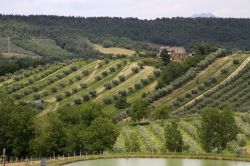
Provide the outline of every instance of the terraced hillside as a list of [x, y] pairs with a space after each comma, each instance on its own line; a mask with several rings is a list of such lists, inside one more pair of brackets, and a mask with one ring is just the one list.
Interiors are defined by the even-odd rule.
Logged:
[[[42, 110], [42, 114], [56, 110], [60, 107], [67, 105], [82, 104], [86, 104], [90, 102], [98, 103], [111, 112], [116, 112], [115, 108], [118, 98], [126, 98], [127, 102], [132, 103], [138, 99], [140, 99], [149, 93], [155, 93], [155, 89], [159, 75], [156, 68], [152, 66], [145, 66], [142, 59], [135, 59], [100, 60], [92, 61], [77, 60], [42, 66], [35, 69], [22, 70], [12, 75], [8, 75], [0, 79], [0, 89], [5, 91], [19, 103], [29, 102], [34, 103]], [[151, 105], [158, 108], [163, 108], [170, 107], [174, 110], [178, 109], [193, 99], [219, 84], [238, 68], [245, 60], [249, 56], [241, 54], [239, 55], [234, 54], [229, 56], [216, 59], [213, 63], [201, 70], [195, 73], [195, 77], [175, 89], [170, 93], [154, 101]]]
[[43, 110], [43, 114], [47, 112], [55, 110], [60, 107], [70, 104], [70, 105], [77, 104], [85, 104], [93, 101], [104, 105], [112, 110], [118, 97], [120, 96], [136, 99], [140, 98], [143, 92], [153, 90], [156, 78], [153, 73], [155, 68], [151, 66], [145, 66], [138, 60], [125, 60], [108, 60], [86, 61], [82, 60], [76, 61], [71, 61], [40, 67], [34, 70], [27, 70], [17, 73], [13, 76], [6, 76], [1, 79], [0, 89], [5, 91], [18, 102], [31, 102], [36, 104]]
[[[171, 107], [173, 111], [179, 108], [195, 98], [200, 95], [219, 84], [223, 81], [235, 71], [248, 57], [248, 55], [239, 55], [233, 54], [235, 55], [232, 55], [216, 59], [215, 61], [202, 70], [194, 72], [194, 71], [190, 72], [188, 71], [186, 75], [193, 75], [191, 79], [185, 79], [188, 81], [185, 81], [182, 85], [177, 88], [174, 89], [165, 95], [156, 100], [150, 105], [158, 108], [162, 108]], [[167, 88], [171, 88], [175, 85], [173, 83]], [[233, 62], [236, 61], [238, 62]]]

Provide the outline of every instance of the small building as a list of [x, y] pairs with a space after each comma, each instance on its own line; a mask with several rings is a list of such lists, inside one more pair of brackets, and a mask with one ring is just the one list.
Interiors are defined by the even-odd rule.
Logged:
[[160, 47], [160, 50], [158, 55], [157, 56], [158, 58], [162, 58], [160, 57], [162, 50], [167, 50], [169, 55], [171, 56], [170, 60], [173, 61], [183, 61], [185, 60], [190, 56], [186, 51], [184, 47], [174, 47], [167, 46], [163, 47]]

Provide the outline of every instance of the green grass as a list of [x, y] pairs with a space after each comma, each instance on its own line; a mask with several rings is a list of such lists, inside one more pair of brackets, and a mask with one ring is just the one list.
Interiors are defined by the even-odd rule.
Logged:
[[104, 48], [104, 47], [98, 44], [94, 44], [94, 48], [102, 53], [107, 54], [122, 55], [132, 56], [136, 54], [136, 51], [123, 48], [113, 47], [108, 48]]

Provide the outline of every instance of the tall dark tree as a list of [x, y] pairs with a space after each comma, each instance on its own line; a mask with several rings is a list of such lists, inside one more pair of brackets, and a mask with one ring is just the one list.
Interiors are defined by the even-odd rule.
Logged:
[[167, 125], [165, 129], [165, 144], [167, 149], [172, 152], [182, 152], [184, 145], [182, 136], [179, 130], [178, 131], [178, 127], [177, 123], [173, 122], [173, 123]]
[[226, 148], [226, 144], [231, 141], [236, 139], [236, 136], [238, 132], [238, 130], [234, 117], [233, 112], [227, 109], [223, 110], [222, 111], [217, 109], [211, 108], [207, 108], [202, 112], [201, 117], [201, 125], [199, 129], [199, 133], [201, 142], [203, 147], [207, 152], [211, 152], [212, 150], [216, 149], [220, 151], [224, 150]]
[[167, 49], [163, 49], [160, 54], [160, 56], [163, 60], [165, 63], [166, 64], [170, 63], [171, 61], [171, 56], [168, 51]]
[[27, 156], [31, 154], [31, 149], [30, 144], [31, 140], [35, 137], [35, 130], [33, 121], [35, 116], [35, 110], [32, 110], [30, 107], [26, 106], [16, 105], [10, 98], [6, 98], [6, 96], [4, 96], [0, 95], [0, 129], [0, 149], [6, 148], [7, 155], [10, 156], [23, 157]]

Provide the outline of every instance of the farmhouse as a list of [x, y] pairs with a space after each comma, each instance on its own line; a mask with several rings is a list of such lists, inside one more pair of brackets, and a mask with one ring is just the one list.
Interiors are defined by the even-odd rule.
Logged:
[[177, 47], [163, 46], [165, 47], [160, 47], [160, 50], [158, 55], [157, 56], [159, 59], [161, 54], [161, 53], [163, 50], [167, 50], [169, 55], [171, 56], [171, 61], [181, 61], [185, 60], [190, 56], [186, 51], [184, 47]]

